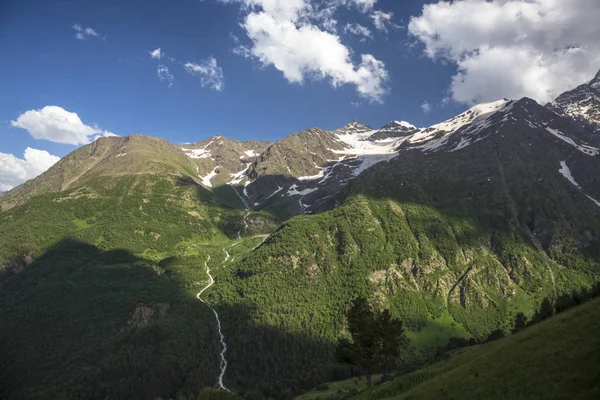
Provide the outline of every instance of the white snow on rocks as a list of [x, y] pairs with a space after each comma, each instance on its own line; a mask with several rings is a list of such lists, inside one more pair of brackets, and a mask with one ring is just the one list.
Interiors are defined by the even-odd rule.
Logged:
[[575, 186], [578, 188], [580, 188], [579, 184], [576, 182], [569, 168], [566, 164], [566, 160], [560, 162], [561, 167], [558, 171], [570, 182]]
[[211, 139], [209, 143], [199, 148], [195, 149], [186, 148], [182, 148], [182, 151], [190, 158], [200, 159], [207, 158], [211, 158], [212, 154], [208, 148], [214, 141], [215, 140], [221, 138], [221, 136], [215, 136], [215, 137]]
[[[372, 141], [366, 140], [372, 135], [378, 131], [376, 130], [362, 132], [337, 135], [337, 138], [346, 145], [346, 149], [340, 150], [332, 150], [333, 153], [343, 155], [346, 160], [355, 158], [361, 161], [361, 165], [353, 171], [353, 175], [357, 176], [365, 170], [378, 163], [389, 160], [397, 156], [396, 148], [406, 138], [392, 138], [376, 141]], [[326, 171], [322, 170], [319, 178], [323, 177]], [[336, 166], [334, 165], [331, 170]]]
[[232, 185], [236, 185], [246, 178], [245, 174], [250, 166], [251, 164], [252, 163], [247, 163], [245, 168], [237, 173], [231, 174], [229, 175], [233, 178], [226, 184]]
[[318, 188], [308, 188], [301, 190], [297, 190], [298, 186], [294, 183], [289, 189], [287, 192], [288, 197], [289, 196], [293, 196], [298, 195], [304, 196], [318, 190]]
[[[248, 150], [244, 152], [245, 155], [250, 158], [255, 158], [259, 156], [261, 154], [257, 153], [252, 149], [253, 150]], [[242, 157], [239, 158], [243, 158], [243, 155]]]
[[[566, 160], [560, 162], [560, 164], [561, 168], [557, 171], [562, 175], [572, 184], [581, 191], [583, 192], [582, 188], [581, 187], [575, 180], [569, 168], [566, 164]], [[600, 202], [588, 195], [584, 193], [583, 193], [586, 197], [592, 201], [599, 207], [600, 207]]]
[[212, 185], [211, 181], [217, 174], [217, 172], [216, 172], [219, 167], [218, 166], [214, 168], [210, 173], [203, 177], [201, 177], [202, 183], [204, 186], [208, 187], [212, 187]]
[[[283, 190], [283, 187], [278, 186], [278, 188], [271, 194], [263, 200], [262, 201], [262, 202], [266, 201], [278, 193]], [[259, 202], [255, 202], [254, 205], [255, 207], [259, 205], [261, 203]]]
[[297, 178], [298, 180], [303, 181], [309, 181], [319, 179], [324, 177], [327, 167], [323, 167], [325, 168], [320, 168], [320, 170], [317, 174], [310, 176], [302, 176]]
[[600, 149], [591, 146], [585, 145], [581, 145], [577, 144], [574, 140], [565, 135], [558, 130], [546, 127], [546, 131], [547, 131], [556, 137], [560, 139], [574, 147], [578, 150], [587, 155], [591, 156], [595, 156], [600, 153]]
[[[434, 151], [444, 146], [451, 136], [461, 128], [468, 126], [464, 133], [474, 134], [490, 126], [489, 117], [499, 111], [506, 111], [511, 107], [511, 103], [508, 99], [503, 99], [498, 101], [476, 105], [465, 112], [459, 115], [441, 123], [433, 125], [408, 137], [405, 142], [412, 144], [409, 148], [418, 149], [425, 151]], [[467, 137], [463, 137], [460, 142], [452, 151], [459, 150], [482, 139], [480, 138], [473, 140]]]
[[392, 121], [396, 124], [406, 128], [413, 129], [418, 129], [415, 126], [406, 121]]
[[600, 202], [588, 195], [585, 196], [588, 198], [592, 201], [599, 207], [600, 207]]
[[[189, 158], [198, 159], [208, 158], [212, 156], [211, 155], [210, 151], [209, 151], [204, 148], [194, 149], [190, 149], [184, 148], [182, 149]], [[206, 147], [209, 145], [205, 146]]]

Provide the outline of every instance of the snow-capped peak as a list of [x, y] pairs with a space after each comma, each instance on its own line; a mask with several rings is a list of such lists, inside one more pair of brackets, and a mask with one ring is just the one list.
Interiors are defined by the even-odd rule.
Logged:
[[[410, 136], [405, 143], [411, 148], [417, 148], [426, 151], [434, 151], [444, 146], [451, 136], [461, 128], [465, 127], [467, 133], [474, 135], [481, 130], [488, 126], [488, 118], [500, 110], [505, 110], [513, 103], [507, 99], [503, 99], [494, 102], [479, 104], [460, 114], [446, 121], [433, 125], [426, 129], [417, 132]], [[475, 141], [466, 140], [461, 142], [454, 150], [458, 150]]]
[[600, 91], [600, 71], [598, 71], [598, 72], [594, 78], [589, 82], [589, 86], [594, 89]]
[[462, 127], [473, 122], [474, 120], [483, 116], [487, 116], [492, 114], [506, 106], [509, 101], [508, 99], [502, 99], [494, 102], [479, 104], [473, 107], [461, 114], [439, 124], [432, 125], [429, 129], [444, 130], [442, 131], [453, 132]]
[[393, 124], [399, 125], [406, 128], [412, 129], [416, 129], [416, 127], [410, 123], [402, 120], [403, 121], [392, 121]]
[[357, 120], [353, 120], [342, 128], [338, 129], [337, 132], [341, 134], [347, 134], [362, 133], [364, 132], [373, 130], [373, 128]]

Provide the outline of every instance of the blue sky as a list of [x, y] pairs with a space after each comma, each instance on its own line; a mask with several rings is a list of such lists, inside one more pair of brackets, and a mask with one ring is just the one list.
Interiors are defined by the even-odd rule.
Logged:
[[[489, 20], [489, 30], [475, 35], [471, 23], [462, 18], [445, 18], [444, 6], [456, 9], [467, 17], [489, 14], [485, 0], [471, 0], [457, 4], [432, 4], [426, 13], [423, 7], [431, 1], [409, 0], [139, 0], [135, 1], [115, 0], [60, 1], [54, 0], [10, 0], [0, 5], [0, 76], [4, 77], [0, 97], [0, 154], [21, 160], [27, 146], [61, 157], [83, 143], [67, 144], [45, 139], [34, 139], [31, 127], [37, 120], [12, 126], [25, 112], [55, 105], [79, 118], [83, 127], [121, 135], [138, 133], [163, 137], [175, 143], [194, 142], [219, 133], [240, 140], [253, 139], [273, 141], [300, 130], [316, 126], [326, 129], [341, 127], [354, 118], [378, 128], [392, 120], [406, 120], [417, 126], [428, 126], [457, 114], [474, 102], [526, 95], [545, 101], [561, 89], [548, 77], [536, 87], [549, 88], [543, 92], [522, 83], [501, 63], [513, 63], [518, 50], [535, 48], [531, 57], [557, 50], [545, 49], [541, 43], [501, 44], [486, 62], [483, 54], [466, 65], [464, 55], [474, 48], [499, 46], [484, 41], [527, 26], [506, 26], [505, 20]], [[598, 46], [578, 32], [575, 39], [587, 52], [589, 58], [573, 57], [577, 71], [570, 86], [597, 70]], [[296, 39], [290, 47], [277, 29], [291, 24]], [[351, 33], [346, 24], [359, 24], [370, 32], [369, 38]], [[216, 62], [219, 86], [209, 79], [209, 60]], [[269, 32], [261, 25], [266, 14], [278, 26]], [[166, 68], [173, 80], [159, 79], [158, 67]], [[373, 16], [378, 12], [390, 18], [378, 26]], [[0, 158], [0, 191], [2, 176], [11, 173]], [[551, 0], [537, 0], [540, 16]], [[362, 80], [359, 76], [363, 64], [372, 74]], [[511, 12], [499, 0], [494, 6], [506, 14]], [[161, 48], [162, 59], [152, 58], [150, 52]], [[483, 83], [477, 73], [487, 73], [491, 83]], [[598, 8], [594, 4], [585, 11], [593, 17]], [[371, 55], [374, 61], [364, 65], [363, 54]], [[328, 55], [348, 51], [346, 59]], [[321, 43], [333, 38], [331, 50]], [[311, 53], [321, 47], [321, 56], [313, 57]], [[428, 112], [422, 111], [424, 101], [431, 105]], [[565, 43], [573, 42], [573, 35], [564, 38]], [[574, 0], [591, 5], [594, 0]], [[572, 18], [587, 18], [584, 12]], [[546, 71], [553, 65], [539, 65]], [[565, 74], [557, 68], [555, 75]]]

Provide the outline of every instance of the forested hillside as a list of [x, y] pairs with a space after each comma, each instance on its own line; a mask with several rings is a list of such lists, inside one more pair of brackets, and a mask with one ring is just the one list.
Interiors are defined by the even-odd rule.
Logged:
[[[527, 98], [516, 101], [505, 100], [477, 106], [445, 122], [420, 130], [400, 121], [378, 131], [356, 122], [334, 131], [310, 130], [281, 143], [235, 142], [216, 138], [179, 148], [162, 139], [139, 136], [100, 139], [73, 152], [37, 178], [8, 192], [1, 198], [0, 227], [0, 352], [0, 397], [11, 399], [63, 398], [84, 399], [146, 399], [225, 394], [225, 388], [248, 398], [287, 399], [322, 382], [346, 378], [361, 371], [335, 361], [335, 346], [346, 333], [346, 312], [355, 298], [365, 297], [376, 310], [387, 309], [405, 325], [408, 340], [394, 365], [414, 369], [434, 359], [451, 340], [481, 341], [513, 330], [516, 321], [530, 321], [542, 305], [560, 303], [600, 282], [600, 150], [582, 141], [578, 125]], [[316, 155], [301, 149], [306, 142], [329, 147]], [[265, 180], [269, 191], [253, 194]], [[291, 175], [281, 171], [291, 166], [299, 169]], [[220, 392], [203, 391], [206, 387], [221, 388]], [[263, 200], [252, 203], [254, 194]]]

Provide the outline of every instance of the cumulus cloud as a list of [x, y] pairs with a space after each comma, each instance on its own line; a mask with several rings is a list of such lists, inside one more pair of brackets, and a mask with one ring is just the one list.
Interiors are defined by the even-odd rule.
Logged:
[[204, 60], [200, 63], [187, 62], [184, 66], [188, 72], [194, 75], [199, 75], [201, 80], [201, 87], [206, 87], [207, 86], [215, 90], [220, 91], [224, 89], [225, 80], [222, 68], [218, 66], [217, 61], [214, 57], [209, 57], [208, 59]]
[[392, 21], [393, 16], [393, 12], [385, 12], [378, 10], [373, 12], [370, 16], [376, 29], [379, 31], [386, 32], [386, 33], [391, 29], [397, 29], [401, 26], [396, 24]]
[[160, 64], [162, 65], [158, 65], [157, 70], [157, 74], [160, 81], [166, 81], [168, 85], [169, 88], [173, 86], [174, 76], [170, 73], [169, 68], [165, 65]]
[[27, 147], [25, 151], [22, 159], [10, 154], [0, 153], [0, 191], [6, 191], [30, 179], [34, 178], [55, 164], [60, 158], [50, 154], [46, 151]]
[[[367, 11], [376, 1], [336, 0], [323, 3], [312, 2], [308, 0], [290, 0], [286, 1], [266, 0], [238, 0], [244, 7], [246, 13], [241, 25], [251, 42], [251, 46], [238, 46], [234, 52], [257, 60], [266, 66], [272, 66], [279, 70], [289, 82], [301, 84], [307, 79], [328, 79], [333, 87], [348, 84], [355, 85], [359, 94], [373, 102], [381, 102], [387, 91], [388, 74], [383, 63], [370, 54], [361, 54], [359, 64], [352, 61], [350, 49], [344, 45], [331, 28], [332, 23], [332, 10], [341, 5], [352, 3]], [[228, 3], [233, 0], [221, 0]]]
[[104, 40], [93, 28], [89, 27], [84, 27], [79, 24], [75, 24], [71, 27], [75, 32], [75, 38], [79, 39], [80, 40], [84, 40], [89, 37], [95, 37]]
[[370, 39], [372, 36], [371, 31], [366, 27], [357, 23], [347, 23], [345, 27], [344, 28], [344, 33], [351, 34], [364, 37], [362, 38], [364, 39]]
[[431, 110], [431, 105], [426, 101], [424, 101], [421, 105], [421, 110], [425, 113], [429, 113]]
[[29, 110], [20, 115], [15, 121], [11, 121], [11, 126], [21, 128], [27, 130], [31, 136], [37, 139], [43, 139], [58, 143], [77, 145], [89, 143], [99, 137], [106, 136], [116, 136], [114, 133], [100, 129], [97, 125], [91, 126], [84, 124], [76, 113], [70, 112], [58, 106], [46, 106], [38, 110]]
[[526, 1], [514, 0], [491, 1], [481, 0], [464, 0], [452, 2], [441, 2], [424, 6], [421, 15], [411, 18], [408, 28], [410, 34], [425, 46], [424, 53], [431, 59], [449, 61], [457, 65], [457, 73], [453, 76], [449, 89], [452, 100], [465, 103], [475, 103], [494, 100], [505, 97], [510, 98], [531, 97], [541, 102], [550, 101], [558, 95], [592, 78], [600, 66], [600, 2], [596, 0], [530, 0]]
[[161, 51], [161, 48], [158, 48], [152, 51], [149, 51], [150, 57], [154, 59], [160, 60], [162, 58], [163, 54]]

